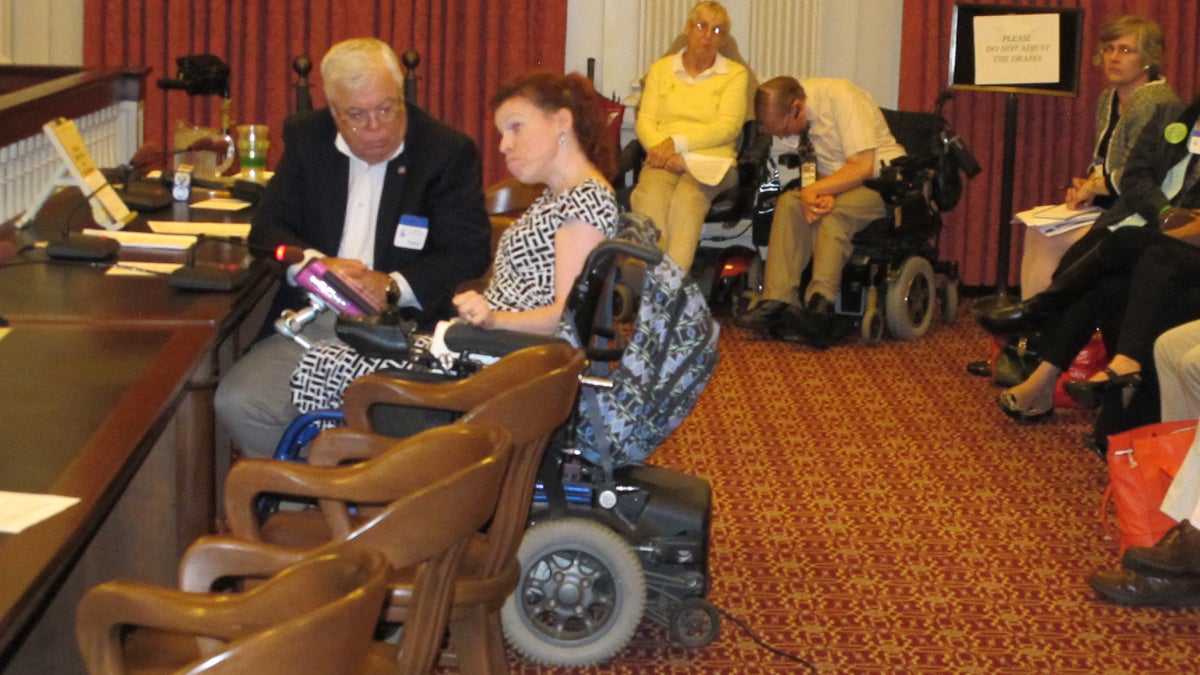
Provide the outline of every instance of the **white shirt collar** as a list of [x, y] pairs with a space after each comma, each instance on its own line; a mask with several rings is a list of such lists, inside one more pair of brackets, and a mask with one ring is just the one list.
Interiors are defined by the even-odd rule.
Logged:
[[688, 74], [683, 62], [683, 55], [687, 48], [686, 46], [674, 55], [672, 63], [673, 69], [677, 76], [686, 81], [698, 82], [708, 78], [716, 74], [726, 74], [729, 70], [729, 59], [718, 53], [712, 66], [694, 77]]

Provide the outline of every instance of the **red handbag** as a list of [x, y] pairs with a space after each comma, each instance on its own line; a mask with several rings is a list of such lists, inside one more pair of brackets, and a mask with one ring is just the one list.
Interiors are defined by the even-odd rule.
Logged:
[[1108, 516], [1110, 503], [1115, 503], [1121, 553], [1131, 546], [1151, 546], [1158, 542], [1177, 522], [1160, 511], [1160, 505], [1195, 437], [1197, 421], [1181, 421], [1151, 424], [1108, 437], [1108, 460], [1110, 481], [1102, 499], [1100, 516], [1107, 538], [1112, 535]]

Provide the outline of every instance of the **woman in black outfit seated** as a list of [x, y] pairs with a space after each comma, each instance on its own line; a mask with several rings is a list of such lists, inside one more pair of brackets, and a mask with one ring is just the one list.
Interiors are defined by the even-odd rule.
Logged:
[[[1137, 424], [1136, 420], [1153, 421], [1158, 399], [1151, 394], [1140, 399], [1144, 409], [1135, 414], [1125, 414], [1147, 373], [1136, 374], [1150, 364], [1153, 339], [1162, 331], [1200, 314], [1200, 304], [1193, 306], [1176, 289], [1200, 283], [1200, 279], [1156, 270], [1156, 263], [1170, 259], [1170, 265], [1186, 267], [1194, 257], [1200, 265], [1200, 250], [1185, 241], [1200, 241], [1200, 218], [1191, 210], [1200, 206], [1200, 166], [1188, 149], [1188, 140], [1200, 114], [1200, 99], [1181, 112], [1179, 105], [1163, 104], [1134, 147], [1122, 183], [1121, 197], [1097, 222], [1095, 229], [1106, 234], [1094, 237], [1094, 244], [1063, 269], [1047, 290], [1021, 303], [988, 311], [978, 317], [979, 323], [995, 335], [1040, 330], [1042, 361], [1029, 379], [1001, 393], [996, 401], [1003, 412], [1022, 424], [1044, 420], [1052, 414], [1054, 385], [1098, 326], [1104, 334], [1110, 353], [1117, 354], [1106, 372], [1098, 374], [1092, 381], [1071, 383], [1068, 390], [1086, 403], [1096, 404], [1109, 391], [1123, 394], [1097, 423], [1097, 438]], [[1135, 264], [1145, 256], [1145, 261], [1134, 275]], [[1143, 227], [1119, 226], [1145, 223]]]

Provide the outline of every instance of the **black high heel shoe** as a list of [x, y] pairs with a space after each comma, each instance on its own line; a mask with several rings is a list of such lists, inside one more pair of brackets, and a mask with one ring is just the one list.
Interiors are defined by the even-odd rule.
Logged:
[[1003, 413], [1021, 425], [1032, 425], [1049, 419], [1054, 413], [1053, 405], [1043, 410], [1039, 410], [1028, 408], [1021, 408], [1017, 402], [1015, 395], [1008, 391], [1004, 391], [997, 396], [996, 403]]
[[1105, 394], [1112, 391], [1122, 390], [1124, 404], [1128, 406], [1128, 399], [1142, 386], [1142, 375], [1140, 371], [1119, 375], [1110, 368], [1105, 368], [1104, 372], [1108, 375], [1107, 379], [1098, 381], [1080, 380], [1068, 380], [1063, 383], [1063, 389], [1072, 399], [1089, 408], [1095, 408], [1099, 407]]

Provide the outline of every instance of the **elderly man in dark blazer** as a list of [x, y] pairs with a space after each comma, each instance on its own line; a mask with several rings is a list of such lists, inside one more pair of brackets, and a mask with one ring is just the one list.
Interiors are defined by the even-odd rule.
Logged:
[[[392, 301], [425, 326], [454, 314], [450, 300], [458, 285], [485, 273], [489, 260], [490, 226], [484, 207], [479, 152], [472, 140], [403, 101], [403, 75], [393, 50], [380, 40], [361, 38], [334, 44], [321, 63], [321, 74], [329, 108], [300, 115], [284, 127], [285, 150], [253, 221], [249, 242], [256, 251], [271, 250], [282, 244], [303, 248], [307, 258], [318, 257], [359, 292], [378, 301]], [[269, 457], [287, 425], [298, 414], [291, 402], [288, 381], [302, 353], [300, 346], [280, 335], [264, 338], [222, 378], [216, 397], [217, 416], [244, 454]], [[275, 297], [269, 319], [285, 308], [302, 306], [303, 294], [286, 284]], [[312, 340], [333, 339], [334, 316], [328, 314], [305, 329]], [[289, 270], [290, 281], [299, 265]]]

